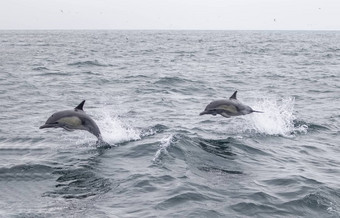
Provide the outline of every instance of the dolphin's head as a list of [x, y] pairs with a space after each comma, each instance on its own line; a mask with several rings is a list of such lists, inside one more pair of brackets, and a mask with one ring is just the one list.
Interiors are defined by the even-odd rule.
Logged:
[[61, 111], [53, 114], [48, 118], [44, 125], [40, 126], [40, 129], [47, 128], [62, 128], [66, 129], [71, 128], [77, 129], [77, 127], [81, 126], [82, 122], [77, 116], [72, 116], [71, 111]]
[[56, 112], [58, 113], [55, 113], [48, 118], [44, 125], [40, 126], [40, 129], [47, 128], [56, 128], [60, 127], [60, 123], [58, 122], [61, 117], [60, 114], [60, 112]]
[[219, 101], [214, 101], [208, 104], [204, 110], [204, 111], [199, 114], [200, 115], [210, 114], [215, 115], [219, 113], [218, 107], [223, 103], [222, 101], [218, 100]]
[[212, 113], [210, 106], [209, 108], [209, 104], [204, 110], [205, 111], [202, 111], [199, 115], [211, 114], [211, 111]]

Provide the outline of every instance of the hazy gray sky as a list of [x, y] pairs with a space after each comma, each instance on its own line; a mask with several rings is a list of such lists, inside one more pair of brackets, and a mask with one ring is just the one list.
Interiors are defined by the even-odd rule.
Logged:
[[0, 0], [0, 29], [221, 29], [232, 30], [236, 29], [249, 30], [259, 29], [282, 30], [340, 30], [340, 0]]

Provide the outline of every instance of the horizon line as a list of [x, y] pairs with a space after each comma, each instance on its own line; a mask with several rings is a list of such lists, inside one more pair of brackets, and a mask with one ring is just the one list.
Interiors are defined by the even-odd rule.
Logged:
[[24, 29], [26, 28], [18, 29], [20, 28], [1, 29], [0, 27], [0, 31], [340, 31], [340, 29], [189, 29], [191, 28], [185, 29], [134, 29], [120, 29], [116, 28], [110, 29], [102, 29], [88, 28], [90, 29], [82, 28], [53, 28], [49, 29], [41, 28], [30, 28]]

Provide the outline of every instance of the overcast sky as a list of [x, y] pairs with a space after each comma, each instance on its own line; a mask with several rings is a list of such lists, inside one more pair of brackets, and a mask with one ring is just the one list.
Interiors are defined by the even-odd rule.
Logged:
[[209, 30], [213, 29], [220, 30], [340, 30], [340, 0], [0, 0], [0, 29], [190, 29]]

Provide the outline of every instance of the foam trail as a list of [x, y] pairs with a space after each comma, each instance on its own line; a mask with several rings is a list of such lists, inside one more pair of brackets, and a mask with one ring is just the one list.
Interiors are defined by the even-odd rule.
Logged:
[[167, 149], [171, 144], [173, 141], [173, 139], [174, 137], [172, 133], [171, 135], [163, 138], [160, 143], [159, 148], [156, 153], [153, 159], [153, 162], [155, 162], [159, 159], [162, 154], [167, 154]]
[[293, 115], [295, 99], [291, 97], [283, 99], [279, 101], [276, 99], [264, 99], [256, 103], [257, 104], [253, 107], [257, 110], [265, 112], [263, 113], [255, 113], [245, 119], [248, 119], [251, 129], [253, 129], [258, 133], [272, 135], [280, 135], [288, 137], [292, 135], [293, 133], [298, 132], [307, 132], [308, 126], [304, 125], [296, 127], [294, 125], [294, 121], [296, 118], [294, 114]]

